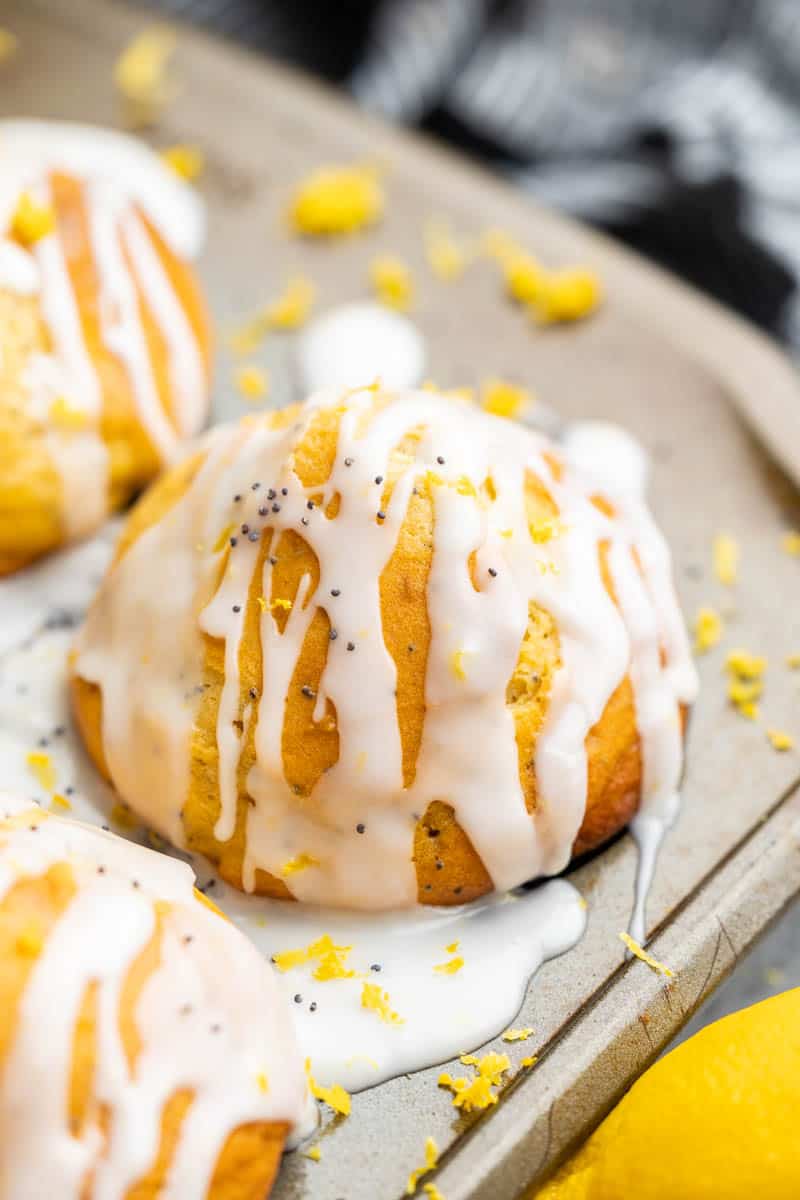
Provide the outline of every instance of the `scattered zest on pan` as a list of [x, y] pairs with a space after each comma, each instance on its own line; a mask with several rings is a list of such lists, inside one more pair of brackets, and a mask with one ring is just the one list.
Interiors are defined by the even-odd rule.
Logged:
[[378, 170], [370, 164], [320, 167], [297, 186], [288, 213], [291, 228], [297, 234], [315, 237], [326, 237], [351, 234], [376, 223], [383, 215], [385, 203]]
[[626, 932], [620, 932], [619, 936], [628, 949], [635, 957], [639, 959], [658, 973], [662, 974], [667, 977], [673, 977], [674, 973], [670, 968], [656, 959], [648, 953]]
[[178, 89], [170, 70], [177, 43], [177, 36], [174, 30], [163, 24], [147, 26], [126, 46], [117, 60], [114, 72], [115, 84], [124, 104], [126, 123], [133, 128], [140, 128], [155, 124], [168, 104], [176, 97]]
[[334, 1084], [327, 1088], [316, 1083], [311, 1072], [311, 1059], [305, 1059], [305, 1068], [309, 1089], [314, 1097], [326, 1104], [336, 1113], [347, 1117], [351, 1111], [351, 1096], [340, 1084]]

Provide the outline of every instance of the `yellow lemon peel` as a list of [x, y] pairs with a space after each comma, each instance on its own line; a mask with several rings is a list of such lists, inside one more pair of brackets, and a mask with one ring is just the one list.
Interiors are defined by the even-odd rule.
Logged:
[[51, 205], [38, 203], [28, 192], [22, 192], [10, 220], [10, 236], [24, 246], [30, 247], [43, 238], [53, 233], [56, 225], [55, 212]]
[[285, 331], [297, 329], [305, 323], [311, 313], [316, 297], [316, 289], [312, 281], [305, 276], [299, 275], [290, 278], [279, 296], [262, 307], [250, 318], [229, 334], [227, 344], [235, 354], [249, 354], [256, 350], [270, 331], [281, 330]]
[[719, 582], [726, 586], [734, 586], [737, 580], [740, 555], [740, 549], [737, 541], [730, 535], [726, 533], [719, 533], [714, 537], [712, 545], [712, 560], [714, 572]]
[[626, 932], [620, 932], [619, 936], [628, 949], [635, 957], [639, 959], [655, 971], [667, 977], [671, 977], [675, 974], [670, 968], [653, 957], [646, 951]]
[[434, 1169], [438, 1164], [438, 1145], [432, 1137], [427, 1137], [425, 1143], [425, 1160], [424, 1165], [414, 1169], [409, 1176], [406, 1191], [406, 1195], [413, 1195], [417, 1188], [420, 1178]]
[[784, 552], [791, 556], [796, 557], [800, 556], [800, 531], [794, 530], [787, 530], [782, 537], [781, 545]]
[[301, 854], [283, 864], [280, 869], [281, 875], [286, 877], [303, 871], [309, 868], [319, 865], [319, 861], [309, 854], [301, 853]]
[[462, 649], [457, 649], [450, 654], [450, 669], [454, 677], [463, 683], [467, 678], [467, 673], [464, 661], [467, 653]]
[[757, 702], [763, 691], [763, 681], [761, 677], [767, 666], [766, 658], [752, 654], [745, 650], [737, 649], [728, 653], [725, 666], [729, 677], [727, 693], [731, 703], [741, 715], [750, 720], [755, 720], [758, 716]]
[[391, 255], [382, 255], [372, 260], [369, 271], [371, 284], [378, 299], [385, 305], [397, 311], [406, 312], [412, 305], [414, 290], [413, 278], [408, 267], [399, 257]]
[[524, 387], [499, 378], [492, 378], [484, 381], [481, 388], [480, 403], [484, 411], [496, 416], [509, 419], [517, 418], [525, 411], [531, 407], [534, 402], [532, 393]]
[[145, 28], [129, 42], [118, 58], [114, 70], [114, 82], [125, 104], [127, 122], [136, 128], [155, 123], [166, 106], [177, 94], [177, 88], [169, 73], [177, 42], [177, 36], [174, 30], [163, 24], [154, 24]]
[[429, 221], [424, 228], [424, 242], [427, 261], [431, 270], [436, 277], [445, 282], [453, 282], [462, 276], [472, 257], [463, 243], [456, 239], [446, 224], [436, 221]]
[[506, 1042], [514, 1042], [525, 1041], [532, 1035], [534, 1031], [532, 1027], [512, 1028], [511, 1027], [502, 1034], [502, 1040]]
[[459, 955], [443, 963], [434, 966], [434, 972], [441, 974], [448, 975], [456, 974], [463, 968], [465, 961], [463, 957]]
[[256, 1076], [256, 1084], [259, 1090], [260, 1091], [265, 1094], [269, 1091], [269, 1085], [267, 1076], [263, 1071]]
[[56, 785], [56, 771], [50, 755], [43, 751], [30, 751], [25, 758], [28, 768], [42, 788], [48, 792], [54, 792]]
[[346, 958], [352, 950], [352, 946], [341, 946], [334, 943], [329, 935], [325, 934], [305, 948], [293, 949], [277, 953], [272, 956], [273, 963], [281, 972], [285, 972], [297, 966], [312, 962], [317, 964], [312, 974], [313, 978], [322, 981], [338, 978], [352, 978], [356, 973], [346, 967]]
[[268, 393], [268, 373], [264, 368], [253, 364], [240, 366], [236, 371], [234, 376], [237, 389], [242, 396], [250, 402], [254, 402], [263, 399]]
[[774, 749], [780, 752], [784, 752], [790, 750], [794, 747], [794, 738], [788, 733], [774, 728], [767, 730], [767, 736]]
[[537, 297], [532, 306], [537, 320], [543, 324], [550, 324], [576, 321], [591, 315], [599, 306], [602, 300], [602, 290], [598, 276], [590, 270], [583, 268], [568, 268], [545, 274]]
[[202, 174], [205, 167], [205, 157], [202, 151], [198, 147], [187, 144], [176, 144], [161, 150], [160, 157], [174, 173], [187, 182], [195, 182]]
[[333, 1111], [347, 1117], [351, 1111], [351, 1096], [340, 1084], [334, 1084], [330, 1087], [325, 1087], [316, 1083], [311, 1072], [311, 1059], [305, 1059], [305, 1070], [309, 1088], [314, 1097], [331, 1107]]
[[72, 804], [65, 796], [60, 793], [54, 793], [51, 800], [51, 808], [55, 811], [72, 811]]
[[321, 1161], [322, 1155], [320, 1146], [315, 1144], [302, 1153], [305, 1155], [303, 1156], [317, 1163]]
[[698, 610], [694, 624], [694, 649], [696, 654], [706, 653], [718, 644], [723, 634], [723, 624], [722, 619], [716, 611], [709, 607], [704, 607]]
[[288, 211], [290, 225], [296, 233], [308, 236], [332, 236], [354, 233], [378, 221], [384, 212], [384, 197], [377, 170], [372, 165], [328, 166], [319, 168], [297, 186]]
[[85, 410], [74, 407], [65, 397], [56, 397], [50, 404], [48, 415], [51, 425], [63, 432], [79, 432], [86, 429], [89, 424], [89, 417]]
[[361, 1008], [376, 1012], [384, 1023], [395, 1025], [405, 1024], [404, 1018], [392, 1009], [389, 995], [376, 984], [365, 982], [362, 989], [361, 998]]

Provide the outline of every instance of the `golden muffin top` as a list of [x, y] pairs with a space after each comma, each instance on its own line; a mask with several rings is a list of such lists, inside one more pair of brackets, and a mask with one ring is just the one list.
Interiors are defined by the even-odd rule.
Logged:
[[[126, 135], [65, 122], [0, 121], [0, 310], [4, 331], [4, 361], [0, 374], [0, 431], [9, 454], [3, 458], [0, 522], [12, 506], [14, 474], [19, 474], [20, 512], [38, 501], [26, 491], [38, 475], [44, 503], [58, 511], [64, 540], [96, 528], [108, 508], [173, 458], [182, 439], [202, 428], [207, 409], [207, 332], [202, 303], [184, 261], [198, 252], [203, 236], [203, 208], [184, 183], [149, 149]], [[8, 537], [0, 526], [0, 569]], [[47, 467], [59, 486], [48, 490]]]
[[164, 1151], [162, 1122], [178, 1106], [166, 1167], [181, 1196], [206, 1200], [215, 1166], [231, 1133], [249, 1123], [280, 1122], [290, 1128], [305, 1120], [308, 1102], [303, 1071], [288, 1014], [268, 964], [239, 932], [194, 889], [190, 867], [78, 822], [50, 816], [27, 801], [0, 795], [0, 1119], [3, 1169], [0, 1175], [0, 1197], [9, 1200], [30, 1196], [33, 1178], [36, 1197], [128, 1196]]
[[[671, 578], [670, 556], [638, 493], [603, 496], [542, 436], [445, 396], [424, 391], [393, 395], [375, 387], [315, 395], [306, 404], [216, 431], [200, 455], [135, 511], [118, 560], [103, 583], [78, 642], [75, 674], [98, 687], [102, 698], [102, 756], [116, 788], [139, 815], [178, 845], [186, 844], [186, 820], [206, 820], [218, 844], [242, 835], [242, 881], [252, 891], [262, 871], [284, 882], [286, 893], [304, 901], [362, 907], [396, 907], [415, 903], [414, 829], [434, 802], [451, 809], [498, 890], [564, 867], [587, 807], [587, 735], [626, 676], [632, 681], [644, 762], [642, 811], [671, 814], [682, 765], [681, 705], [693, 697], [695, 677]], [[215, 696], [211, 748], [198, 747], [197, 732], [209, 694]], [[216, 784], [198, 805], [191, 781], [213, 761]], [[221, 681], [216, 690], [209, 668], [216, 660]]]

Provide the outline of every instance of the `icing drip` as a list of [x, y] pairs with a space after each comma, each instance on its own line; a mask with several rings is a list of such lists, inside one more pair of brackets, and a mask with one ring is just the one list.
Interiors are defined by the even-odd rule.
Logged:
[[[138, 418], [162, 462], [174, 459], [181, 438], [195, 433], [202, 425], [208, 404], [202, 352], [182, 304], [134, 203], [141, 207], [166, 242], [179, 252], [194, 254], [199, 248], [203, 222], [199, 203], [148, 148], [118, 133], [63, 123], [0, 121], [0, 229], [7, 229], [20, 196], [28, 190], [40, 205], [52, 204], [51, 171], [60, 170], [80, 181], [99, 290], [101, 333], [104, 346], [119, 359], [130, 383]], [[98, 372], [85, 339], [77, 295], [65, 262], [64, 241], [69, 232], [57, 229], [26, 249], [0, 237], [0, 286], [21, 295], [37, 295], [53, 351], [32, 356], [24, 371], [31, 410], [46, 429], [46, 446], [62, 480], [64, 533], [67, 540], [81, 536], [99, 523], [108, 509], [109, 459], [100, 431], [104, 400]], [[143, 323], [137, 286], [144, 295], [166, 348], [168, 376], [174, 415], [167, 413], [158, 391]], [[68, 430], [50, 426], [51, 405], [65, 403], [82, 424]]]
[[[229, 1134], [242, 1123], [281, 1120], [308, 1133], [313, 1116], [286, 1007], [266, 962], [242, 935], [195, 898], [190, 867], [84, 825], [47, 816], [28, 802], [0, 796], [0, 903], [20, 877], [39, 877], [57, 862], [70, 864], [77, 888], [40, 948], [13, 1019], [13, 1036], [0, 1080], [0, 1110], [3, 1120], [4, 1156], [0, 1187], [1, 1200], [39, 1200], [43, 1195], [79, 1200], [89, 1171], [94, 1170], [91, 1193], [98, 1200], [117, 1200], [148, 1172], [157, 1155], [163, 1106], [181, 1088], [193, 1092], [162, 1193], [173, 1200], [204, 1200], [218, 1157]], [[96, 1058], [92, 1087], [93, 1109], [80, 1136], [70, 1129], [65, 1098], [69, 1094], [75, 1029], [88, 987], [96, 985]], [[129, 1066], [120, 1028], [121, 990], [131, 967], [156, 933], [160, 934], [159, 957], [134, 1008], [140, 1048], [134, 1069]], [[96, 1115], [104, 1106], [111, 1116], [106, 1147]]]
[[[615, 496], [612, 515], [595, 501], [595, 483], [568, 464], [554, 465], [550, 443], [539, 435], [428, 392], [378, 398], [369, 388], [352, 394], [324, 393], [311, 398], [292, 428], [269, 428], [267, 421], [226, 431], [180, 502], [139, 540], [105, 581], [79, 642], [77, 672], [103, 690], [103, 743], [116, 787], [144, 818], [181, 845], [180, 813], [188, 788], [188, 743], [195, 706], [186, 699], [187, 680], [196, 680], [203, 658], [202, 631], [224, 640], [226, 674], [217, 725], [221, 809], [215, 835], [223, 841], [234, 831], [240, 743], [230, 727], [238, 712], [240, 644], [250, 582], [259, 559], [258, 542], [242, 536], [222, 560], [219, 531], [241, 522], [249, 531], [298, 532], [317, 556], [320, 580], [312, 597], [308, 578], [302, 583], [282, 633], [271, 607], [273, 555], [263, 557], [261, 633], [263, 676], [259, 698], [253, 702], [256, 759], [249, 776], [244, 881], [251, 888], [257, 868], [280, 877], [282, 864], [306, 855], [314, 865], [286, 879], [292, 894], [304, 901], [355, 907], [402, 907], [417, 899], [412, 855], [414, 823], [434, 798], [450, 805], [499, 890], [565, 867], [585, 812], [587, 785], [586, 738], [627, 674], [633, 683], [644, 766], [641, 812], [669, 818], [676, 806], [682, 751], [679, 707], [694, 698], [695, 675], [671, 580], [668, 551], [638, 495]], [[405, 787], [396, 706], [397, 672], [384, 640], [378, 584], [395, 547], [415, 482], [429, 480], [434, 510], [433, 559], [426, 590], [431, 636], [425, 679], [425, 721], [414, 781]], [[333, 634], [316, 697], [316, 720], [333, 705], [339, 737], [339, 758], [317, 781], [310, 797], [298, 797], [284, 778], [280, 743], [287, 692], [317, 605], [326, 610]], [[536, 807], [528, 814], [520, 781], [514, 722], [506, 698], [532, 605], [550, 614], [558, 631], [560, 654], [535, 752]], [[342, 406], [335, 460], [326, 483], [305, 489], [292, 468], [292, 453], [320, 409]], [[530, 474], [546, 489], [559, 514], [552, 536], [531, 536], [524, 484]], [[394, 469], [394, 489], [384, 511], [375, 477], [387, 478]], [[611, 599], [602, 574], [603, 547], [619, 607]], [[413, 434], [414, 446], [399, 465], [392, 452]], [[141, 770], [154, 744], [159, 748], [156, 770]], [[170, 598], [157, 586], [167, 564], [170, 572]], [[486, 479], [492, 482], [490, 502], [476, 499]], [[260, 513], [267, 487], [278, 499]]]

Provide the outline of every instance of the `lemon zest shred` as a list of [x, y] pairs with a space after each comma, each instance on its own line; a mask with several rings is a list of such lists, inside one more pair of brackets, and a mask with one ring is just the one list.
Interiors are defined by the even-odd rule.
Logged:
[[527, 1040], [532, 1035], [534, 1031], [532, 1027], [512, 1028], [506, 1030], [502, 1035], [502, 1040], [506, 1042], [518, 1042]]
[[307, 236], [322, 237], [351, 234], [377, 222], [383, 214], [385, 202], [377, 168], [368, 164], [321, 166], [297, 186], [291, 201], [288, 214], [290, 225], [295, 233]]
[[311, 1061], [309, 1057], [305, 1061], [305, 1070], [309, 1088], [314, 1097], [331, 1107], [335, 1112], [347, 1117], [351, 1111], [351, 1096], [340, 1084], [334, 1084], [330, 1087], [325, 1087], [316, 1083], [311, 1072]]
[[670, 968], [653, 957], [645, 950], [626, 932], [620, 932], [619, 936], [628, 949], [632, 954], [654, 970], [668, 977], [672, 977], [675, 973]]
[[319, 866], [319, 860], [306, 853], [301, 854], [283, 864], [280, 869], [281, 876], [289, 876], [305, 870], [311, 867]]
[[182, 143], [173, 145], [162, 150], [160, 156], [167, 166], [180, 178], [189, 183], [193, 182], [200, 178], [205, 168], [205, 157], [202, 151], [198, 147]]
[[316, 980], [325, 981], [336, 978], [352, 978], [356, 973], [346, 967], [346, 958], [352, 950], [352, 946], [341, 946], [334, 943], [329, 935], [325, 934], [304, 948], [292, 949], [274, 954], [272, 958], [273, 963], [283, 973], [295, 967], [309, 963], [317, 963], [312, 975]]
[[485, 379], [481, 387], [480, 404], [483, 410], [492, 415], [508, 419], [513, 419], [518, 417], [533, 405], [534, 399], [532, 394], [527, 388], [499, 378]]
[[551, 272], [546, 272], [542, 280], [539, 292], [532, 306], [538, 323], [546, 325], [580, 320], [592, 314], [599, 306], [602, 300], [602, 289], [598, 276], [590, 270], [583, 268], [569, 268]]
[[734, 649], [729, 652], [726, 657], [725, 665], [728, 672], [743, 680], [755, 680], [762, 676], [767, 666], [767, 660], [762, 656], [755, 655], [743, 649]]
[[317, 1163], [321, 1161], [322, 1155], [321, 1149], [319, 1145], [315, 1144], [302, 1153], [305, 1155], [303, 1156]]
[[265, 1094], [269, 1091], [269, 1084], [267, 1076], [263, 1071], [256, 1076], [256, 1083], [259, 1090], [260, 1091]]
[[430, 1182], [423, 1184], [423, 1190], [429, 1198], [429, 1200], [445, 1200], [445, 1197], [434, 1183]]
[[392, 1009], [389, 994], [376, 984], [365, 982], [362, 989], [361, 998], [361, 1008], [368, 1010], [375, 1011], [385, 1023], [395, 1025], [405, 1024], [404, 1018]]
[[59, 396], [54, 399], [50, 405], [48, 415], [50, 423], [63, 432], [79, 432], [87, 428], [89, 421], [89, 417], [86, 411], [71, 405], [66, 398]]
[[416, 1168], [410, 1173], [406, 1190], [406, 1195], [413, 1195], [421, 1177], [433, 1170], [438, 1164], [438, 1146], [435, 1140], [429, 1136], [425, 1142], [425, 1160], [424, 1165]]
[[433, 966], [434, 972], [446, 975], [452, 975], [457, 973], [463, 968], [465, 961], [463, 957], [458, 955], [444, 963]]
[[703, 607], [698, 610], [694, 624], [694, 649], [696, 654], [702, 654], [706, 653], [718, 644], [723, 634], [723, 624], [722, 619], [716, 611], [709, 607]]
[[712, 544], [712, 560], [714, 572], [719, 582], [726, 586], [734, 586], [737, 580], [740, 557], [740, 550], [738, 542], [730, 535], [726, 533], [719, 533], [714, 538]]
[[372, 260], [369, 271], [371, 284], [376, 295], [380, 302], [396, 311], [407, 312], [413, 303], [414, 285], [411, 273], [408, 267], [399, 257], [392, 255], [382, 255]]
[[445, 946], [445, 949], [448, 954], [452, 954], [456, 953], [461, 943], [457, 940]]
[[424, 243], [427, 262], [433, 274], [444, 282], [453, 282], [462, 276], [472, 257], [465, 245], [455, 237], [445, 223], [433, 220], [426, 223], [424, 230]]
[[54, 232], [56, 224], [55, 210], [48, 204], [40, 204], [26, 191], [20, 195], [10, 221], [10, 233], [13, 238], [24, 246], [29, 247]]
[[177, 93], [177, 88], [170, 74], [170, 68], [177, 45], [177, 36], [174, 30], [163, 24], [152, 24], [145, 28], [131, 40], [118, 57], [114, 70], [115, 84], [125, 103], [127, 120], [133, 127], [142, 127], [154, 123]]
[[520, 1068], [529, 1068], [535, 1065], [538, 1060], [538, 1057], [534, 1055], [523, 1058], [520, 1062]]
[[269, 379], [267, 371], [262, 367], [252, 364], [240, 366], [235, 372], [234, 378], [237, 389], [241, 396], [252, 403], [258, 401], [267, 396]]
[[55, 811], [72, 811], [72, 803], [62, 794], [57, 792], [53, 794], [51, 801], [51, 808]]
[[450, 669], [455, 678], [460, 681], [464, 681], [468, 678], [464, 663], [466, 652], [462, 649], [457, 649], [452, 652], [450, 656]]
[[56, 771], [50, 755], [43, 751], [30, 751], [26, 757], [26, 762], [29, 769], [41, 787], [48, 792], [54, 792], [56, 784]]
[[792, 529], [787, 531], [783, 534], [781, 543], [783, 551], [794, 558], [800, 556], [800, 531]]
[[767, 737], [775, 750], [781, 752], [790, 750], [795, 746], [794, 738], [787, 732], [772, 728], [767, 730]]

